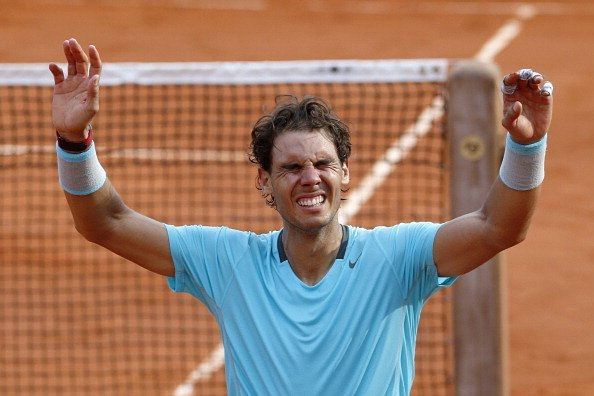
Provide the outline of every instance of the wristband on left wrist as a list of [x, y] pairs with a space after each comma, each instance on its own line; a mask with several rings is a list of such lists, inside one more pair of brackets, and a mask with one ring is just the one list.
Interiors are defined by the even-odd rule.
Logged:
[[499, 175], [502, 182], [512, 189], [520, 191], [530, 190], [537, 187], [543, 182], [545, 174], [545, 166], [544, 166], [547, 142], [547, 137], [546, 133], [539, 141], [526, 145], [520, 144], [514, 141], [508, 132], [506, 139], [506, 146], [504, 156], [501, 165]]

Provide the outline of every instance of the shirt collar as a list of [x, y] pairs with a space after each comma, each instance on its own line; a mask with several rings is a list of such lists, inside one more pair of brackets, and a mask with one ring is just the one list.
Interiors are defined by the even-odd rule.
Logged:
[[[345, 225], [341, 225], [343, 233], [342, 232], [342, 237], [338, 253], [337, 254], [336, 259], [344, 259], [344, 257], [348, 243], [349, 237], [349, 228]], [[281, 230], [278, 236], [277, 241], [277, 247], [279, 254], [279, 258], [281, 263], [288, 260], [282, 243], [282, 234], [283, 230]]]

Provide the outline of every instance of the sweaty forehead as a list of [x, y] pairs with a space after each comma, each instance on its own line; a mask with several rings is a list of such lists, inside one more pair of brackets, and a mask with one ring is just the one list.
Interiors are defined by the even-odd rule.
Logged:
[[272, 160], [273, 164], [291, 162], [303, 162], [309, 160], [313, 161], [323, 159], [338, 159], [338, 156], [335, 145], [326, 132], [318, 130], [313, 131], [287, 131], [278, 136], [275, 140], [272, 152]]

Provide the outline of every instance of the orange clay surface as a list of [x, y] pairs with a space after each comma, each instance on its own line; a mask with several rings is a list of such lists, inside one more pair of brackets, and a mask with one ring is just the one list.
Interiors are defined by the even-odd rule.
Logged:
[[[8, 1], [0, 0], [0, 62], [62, 62], [61, 41], [74, 36], [83, 44], [96, 44], [105, 62], [327, 59], [346, 58], [368, 59], [387, 58], [471, 58], [513, 14], [515, 3], [491, 2], [420, 2], [302, 0], [298, 1], [246, 0], [206, 0], [186, 1], [146, 0]], [[536, 16], [522, 22], [521, 33], [494, 58], [503, 74], [527, 66], [539, 71], [555, 84], [555, 112], [549, 140], [545, 182], [540, 203], [527, 240], [506, 253], [510, 387], [512, 395], [594, 395], [594, 240], [594, 132], [594, 63], [591, 58], [594, 47], [594, 7], [587, 1], [554, 3], [534, 2]]]

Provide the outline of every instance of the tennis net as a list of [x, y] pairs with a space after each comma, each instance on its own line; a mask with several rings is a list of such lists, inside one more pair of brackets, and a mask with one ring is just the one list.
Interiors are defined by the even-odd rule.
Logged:
[[[241, 62], [213, 63], [106, 64], [102, 78], [100, 113], [94, 123], [95, 139], [103, 166], [129, 207], [166, 223], [220, 225], [261, 232], [281, 227], [277, 213], [266, 206], [254, 185], [256, 170], [246, 157], [252, 124], [274, 105], [277, 94], [314, 95], [324, 98], [351, 127], [353, 151], [350, 163], [351, 187], [341, 212], [341, 220], [361, 227], [420, 220], [440, 222], [449, 218], [446, 136], [444, 113], [448, 60], [383, 60], [373, 61]], [[171, 294], [163, 279], [83, 240], [76, 232], [57, 179], [51, 115], [52, 79], [46, 65], [14, 64], [0, 66], [0, 290], [0, 395], [156, 394], [225, 395], [223, 352], [216, 323], [206, 308], [188, 296]], [[414, 393], [418, 395], [449, 395], [454, 393], [450, 290], [435, 295], [424, 309], [418, 339]]]

